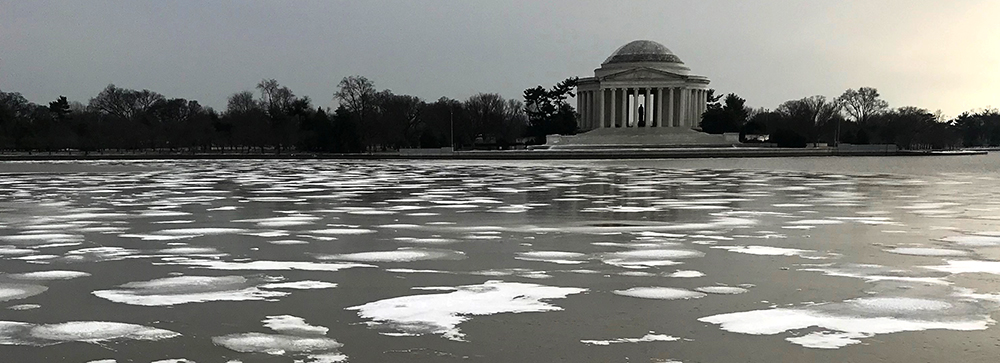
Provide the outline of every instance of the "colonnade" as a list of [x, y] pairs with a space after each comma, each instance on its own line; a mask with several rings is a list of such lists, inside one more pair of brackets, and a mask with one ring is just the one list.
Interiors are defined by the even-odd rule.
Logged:
[[[577, 96], [577, 110], [580, 115], [578, 125], [581, 130], [589, 130], [599, 128], [630, 128], [647, 127], [679, 127], [690, 128], [696, 126], [700, 121], [702, 113], [706, 110], [707, 98], [707, 90], [681, 87], [603, 87], [599, 90], [579, 90]], [[644, 107], [641, 121], [638, 110], [641, 103]]]

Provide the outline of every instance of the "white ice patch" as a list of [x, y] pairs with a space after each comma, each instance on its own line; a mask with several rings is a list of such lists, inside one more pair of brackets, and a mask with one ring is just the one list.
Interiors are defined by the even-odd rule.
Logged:
[[268, 243], [276, 245], [291, 245], [308, 244], [308, 242], [307, 241], [297, 240], [276, 240], [274, 241], [268, 241]]
[[327, 228], [329, 229], [324, 229], [308, 231], [310, 233], [322, 235], [359, 235], [366, 234], [375, 233], [375, 231], [370, 229], [356, 228]]
[[1000, 246], [1000, 236], [980, 235], [960, 235], [958, 236], [951, 236], [940, 239], [941, 241], [955, 243], [965, 246], [978, 247], [983, 247]]
[[924, 266], [924, 268], [953, 274], [970, 273], [985, 273], [997, 275], [1000, 275], [1000, 261], [963, 260], [946, 260], [947, 265], [933, 266]]
[[587, 255], [582, 253], [557, 251], [531, 251], [519, 253], [515, 256], [515, 259], [529, 261], [546, 262], [558, 264], [578, 264], [587, 263], [586, 259]]
[[7, 308], [8, 309], [16, 311], [20, 311], [37, 309], [41, 307], [41, 305], [35, 304], [21, 304], [17, 305], [14, 305]]
[[832, 225], [843, 224], [844, 222], [840, 220], [826, 219], [807, 219], [803, 220], [800, 220], [788, 222], [789, 225], [806, 225], [810, 226], [823, 225]]
[[242, 270], [253, 271], [278, 271], [291, 270], [314, 271], [325, 271], [334, 272], [344, 269], [360, 267], [374, 267], [376, 266], [354, 263], [324, 263], [300, 261], [267, 261], [263, 260], [244, 262], [232, 262], [215, 260], [199, 259], [194, 259], [179, 257], [177, 258], [167, 258], [163, 264], [176, 265], [183, 265], [216, 270], [223, 270], [238, 271]]
[[39, 285], [23, 284], [5, 283], [0, 283], [0, 302], [26, 298], [40, 294], [46, 291], [49, 288]]
[[454, 291], [446, 293], [406, 296], [387, 299], [347, 308], [347, 310], [356, 310], [362, 318], [371, 319], [370, 326], [408, 335], [439, 334], [448, 339], [455, 340], [463, 340], [464, 335], [457, 326], [472, 316], [506, 313], [541, 312], [563, 310], [561, 308], [542, 301], [544, 300], [565, 298], [569, 295], [585, 292], [583, 288], [556, 287], [525, 283], [517, 283], [498, 281], [488, 281], [483, 284], [454, 287]]
[[302, 318], [289, 315], [279, 316], [269, 316], [262, 321], [265, 326], [282, 334], [247, 333], [226, 335], [212, 338], [213, 343], [237, 352], [248, 353], [262, 353], [273, 355], [302, 357], [306, 359], [296, 359], [295, 362], [322, 363], [345, 362], [348, 357], [337, 350], [344, 345], [334, 340], [324, 336], [329, 328], [307, 324]]
[[886, 252], [898, 254], [919, 256], [942, 257], [960, 257], [969, 255], [969, 252], [961, 250], [935, 248], [899, 247], [897, 248], [887, 249]]
[[696, 278], [705, 276], [705, 274], [699, 271], [691, 270], [679, 270], [671, 274], [667, 277], [680, 278]]
[[374, 251], [332, 255], [321, 255], [316, 257], [323, 260], [340, 260], [362, 262], [408, 262], [430, 260], [456, 260], [465, 258], [465, 254], [459, 251], [417, 248], [400, 248], [393, 251]]
[[767, 246], [752, 245], [748, 246], [713, 246], [709, 248], [727, 250], [727, 251], [753, 255], [770, 256], [796, 256], [809, 259], [822, 259], [827, 257], [822, 256], [815, 251], [789, 248], [784, 248]]
[[755, 335], [772, 335], [790, 331], [818, 327], [827, 331], [813, 333], [800, 337], [790, 337], [785, 340], [810, 348], [836, 349], [847, 345], [859, 343], [859, 339], [866, 338], [879, 334], [940, 329], [965, 331], [985, 329], [994, 322], [985, 311], [977, 312], [977, 305], [967, 302], [952, 302], [919, 298], [899, 297], [874, 297], [856, 299], [834, 304], [818, 304], [801, 308], [777, 308], [715, 315], [697, 319], [700, 321], [719, 325], [721, 329], [731, 332]]
[[282, 315], [278, 316], [268, 316], [262, 321], [264, 326], [280, 333], [296, 335], [325, 335], [329, 330], [329, 328], [307, 324], [303, 318], [289, 315]]
[[155, 234], [162, 235], [178, 236], [217, 235], [236, 234], [248, 232], [246, 229], [234, 228], [217, 228], [191, 228], [169, 229], [157, 231]]
[[667, 300], [688, 299], [694, 299], [708, 296], [704, 293], [679, 288], [663, 287], [635, 287], [624, 290], [617, 290], [613, 291], [614, 294], [624, 296], [647, 299]]
[[748, 290], [744, 288], [739, 287], [721, 286], [708, 286], [706, 287], [699, 287], [694, 289], [697, 291], [713, 294], [726, 294], [730, 295], [741, 294], [747, 292]]
[[160, 360], [149, 362], [152, 363], [197, 363], [193, 361], [183, 358], [175, 358], [171, 359]]
[[597, 345], [606, 346], [611, 344], [626, 343], [653, 342], [659, 341], [666, 342], [678, 341], [680, 338], [662, 334], [656, 334], [651, 332], [639, 338], [621, 338], [609, 340], [580, 340], [581, 343], [591, 345]]
[[40, 271], [24, 273], [12, 274], [6, 275], [7, 277], [22, 280], [36, 280], [40, 281], [53, 280], [65, 280], [89, 276], [92, 274], [79, 271], [53, 270], [48, 271]]
[[799, 269], [799, 271], [810, 271], [821, 272], [828, 276], [857, 278], [872, 283], [887, 281], [893, 281], [909, 283], [916, 283], [928, 285], [949, 285], [950, 283], [944, 277], [932, 276], [925, 274], [919, 274], [912, 271], [871, 264], [847, 264], [839, 266], [826, 265], [810, 267]]
[[262, 290], [256, 283], [241, 276], [179, 276], [138, 282], [132, 282], [120, 285], [120, 289], [110, 290], [99, 290], [91, 293], [96, 296], [114, 302], [132, 305], [151, 306], [164, 306], [215, 301], [238, 301], [265, 300], [285, 296], [290, 293]]
[[347, 356], [336, 351], [344, 345], [333, 339], [317, 336], [301, 336], [278, 334], [250, 333], [244, 333], [221, 336], [212, 338], [213, 343], [237, 352], [246, 353], [263, 353], [273, 355], [297, 355], [312, 354], [306, 356], [310, 362], [342, 362], [347, 360]]
[[299, 290], [335, 288], [339, 284], [326, 282], [310, 280], [306, 280], [304, 281], [285, 282], [264, 284], [259, 286], [260, 288], [271, 289], [295, 289]]
[[667, 266], [679, 264], [680, 263], [672, 260], [677, 259], [695, 258], [704, 256], [703, 252], [692, 250], [670, 249], [642, 249], [636, 250], [608, 253], [603, 255], [601, 259], [604, 263], [621, 267], [630, 268], [643, 268], [659, 266]]
[[181, 335], [172, 331], [132, 324], [112, 322], [90, 321], [82, 321], [53, 324], [36, 324], [6, 321], [0, 321], [0, 344], [9, 345], [22, 345], [43, 346], [57, 344], [65, 342], [82, 342], [99, 344], [104, 342], [124, 340], [143, 340], [152, 341], [173, 338]]

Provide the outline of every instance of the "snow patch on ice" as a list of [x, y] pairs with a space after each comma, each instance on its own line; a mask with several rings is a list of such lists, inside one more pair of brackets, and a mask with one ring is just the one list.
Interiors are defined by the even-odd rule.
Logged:
[[507, 313], [543, 312], [563, 310], [559, 307], [542, 301], [544, 300], [565, 298], [569, 295], [585, 292], [583, 288], [556, 287], [525, 283], [506, 282], [493, 280], [479, 285], [468, 285], [455, 287], [453, 291], [446, 293], [405, 296], [387, 299], [347, 308], [358, 312], [360, 317], [372, 320], [367, 324], [373, 327], [410, 335], [439, 334], [450, 340], [464, 340], [464, 334], [459, 330], [458, 325], [474, 316]]

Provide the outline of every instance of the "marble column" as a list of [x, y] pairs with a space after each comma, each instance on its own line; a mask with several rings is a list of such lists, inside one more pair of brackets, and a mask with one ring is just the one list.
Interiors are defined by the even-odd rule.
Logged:
[[656, 120], [655, 127], [663, 127], [663, 101], [664, 97], [663, 88], [658, 87], [656, 90], [657, 99], [656, 102]]
[[644, 127], [648, 128], [651, 124], [652, 115], [651, 100], [651, 89], [644, 86], [643, 90], [644, 94]]
[[681, 127], [687, 127], [689, 123], [689, 116], [690, 110], [689, 98], [690, 90], [686, 88], [682, 87], [680, 90], [679, 110], [680, 110], [679, 118]]
[[593, 128], [602, 128], [605, 120], [605, 114], [604, 109], [605, 111], [604, 103], [605, 97], [604, 97], [606, 90], [603, 88], [601, 88], [598, 94], [598, 111], [597, 124]]
[[615, 127], [618, 115], [617, 114], [617, 88], [611, 88], [611, 106], [610, 119], [610, 123], [609, 127], [613, 128]]

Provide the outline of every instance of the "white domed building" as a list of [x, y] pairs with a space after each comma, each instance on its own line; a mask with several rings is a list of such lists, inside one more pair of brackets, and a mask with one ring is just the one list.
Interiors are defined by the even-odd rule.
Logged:
[[579, 78], [577, 92], [578, 136], [550, 136], [546, 146], [552, 149], [585, 148], [622, 148], [712, 146], [730, 146], [739, 142], [723, 135], [713, 135], [697, 131], [702, 114], [706, 109], [710, 81], [707, 77], [692, 74], [690, 68], [682, 62], [680, 58], [662, 44], [648, 40], [636, 40], [622, 46], [613, 52], [594, 72], [594, 77]]
[[691, 128], [697, 126], [706, 107], [709, 78], [692, 74], [690, 69], [671, 51], [661, 44], [648, 40], [636, 40], [622, 46], [612, 53], [594, 73], [594, 77], [581, 78], [578, 83], [577, 110], [580, 115], [578, 127], [582, 131], [604, 128]]

